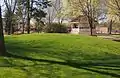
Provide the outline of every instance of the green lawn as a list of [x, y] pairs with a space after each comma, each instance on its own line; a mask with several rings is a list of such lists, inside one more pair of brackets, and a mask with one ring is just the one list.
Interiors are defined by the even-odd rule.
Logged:
[[120, 43], [108, 40], [104, 40], [101, 38], [75, 35], [61, 34], [33, 34], [31, 35], [27, 35], [11, 36], [7, 36], [5, 37], [7, 50], [8, 52], [18, 56], [19, 56], [27, 57], [23, 59], [21, 58], [0, 57], [0, 78], [120, 78]]

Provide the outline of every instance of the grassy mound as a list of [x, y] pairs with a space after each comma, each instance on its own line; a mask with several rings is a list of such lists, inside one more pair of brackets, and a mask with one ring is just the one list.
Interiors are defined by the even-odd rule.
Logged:
[[60, 34], [31, 34], [33, 35], [29, 35], [9, 36], [5, 36], [6, 42], [7, 51], [12, 54], [28, 58], [31, 58], [29, 59], [16, 58], [12, 57], [11, 58], [5, 57], [0, 57], [0, 73], [0, 78], [109, 78], [120, 77], [120, 43], [108, 40], [104, 40], [100, 38], [83, 36], [76, 35]]

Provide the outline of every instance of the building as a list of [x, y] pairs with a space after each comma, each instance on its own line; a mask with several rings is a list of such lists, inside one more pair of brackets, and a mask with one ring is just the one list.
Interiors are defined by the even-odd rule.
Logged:
[[[77, 18], [73, 18], [70, 22], [71, 32], [73, 34], [90, 34], [90, 29], [88, 19], [86, 16], [82, 15], [78, 16]], [[96, 26], [97, 24], [98, 26], [98, 22], [96, 21], [94, 21]], [[94, 34], [96, 31], [96, 29], [93, 29]]]
[[[69, 27], [71, 27], [71, 32], [69, 33], [76, 34], [90, 34], [90, 28], [89, 24], [88, 19], [86, 16], [82, 15], [78, 16], [80, 17], [74, 18], [70, 21]], [[97, 21], [93, 21], [95, 22], [95, 28], [93, 30], [93, 34], [108, 34], [108, 25], [104, 23], [102, 24], [103, 23], [99, 24]]]

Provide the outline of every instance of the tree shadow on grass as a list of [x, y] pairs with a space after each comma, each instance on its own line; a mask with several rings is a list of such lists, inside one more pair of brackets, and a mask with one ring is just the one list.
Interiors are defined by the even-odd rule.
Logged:
[[[58, 47], [53, 47], [55, 46], [51, 44], [47, 44], [43, 42], [41, 43], [43, 44], [32, 46], [34, 45], [30, 45], [23, 42], [17, 41], [10, 41], [12, 42], [7, 42], [7, 44], [6, 44], [8, 52], [13, 54], [17, 54], [23, 56], [31, 56], [33, 58], [37, 56], [39, 57], [39, 55], [55, 58], [64, 60], [68, 60], [72, 59], [72, 60], [76, 61], [77, 58], [79, 62], [79, 59], [81, 59], [81, 57], [89, 60], [95, 60], [93, 61], [97, 60], [95, 61], [99, 60], [103, 60], [116, 59], [120, 59], [120, 55], [113, 54], [107, 53], [103, 55], [101, 54], [99, 54], [99, 56], [94, 55], [90, 55], [90, 53], [86, 52], [80, 52], [80, 50], [76, 51], [78, 50], [74, 51], [76, 50], [67, 50], [64, 48], [61, 49], [58, 45]], [[38, 43], [33, 43], [36, 44]]]
[[[95, 72], [101, 74], [110, 76], [119, 78], [120, 76], [120, 74], [115, 72], [110, 72], [112, 71], [116, 71], [116, 70], [120, 72], [120, 62], [116, 63], [112, 62], [114, 63], [111, 62], [110, 64], [108, 63], [109, 64], [105, 63], [101, 64], [103, 63], [100, 63], [96, 62], [98, 63], [85, 63], [87, 64], [83, 63], [83, 64], [71, 62], [70, 59], [68, 62], [66, 59], [66, 62], [55, 61], [51, 60], [41, 59], [37, 59], [26, 57], [16, 55], [10, 54], [8, 54], [7, 57], [18, 58], [18, 59], [22, 59], [30, 61], [34, 61], [45, 62], [50, 64], [54, 64], [63, 65], [71, 67], [78, 69], [83, 69], [88, 71]], [[35, 63], [32, 65], [27, 65], [19, 66], [15, 65], [1, 66], [0, 67], [21, 67], [23, 71], [23, 67], [33, 67], [41, 64], [37, 64]], [[29, 73], [26, 69], [24, 70], [28, 72], [26, 73]], [[96, 66], [100, 66], [101, 67], [96, 67]], [[108, 68], [108, 67], [112, 67], [113, 68]], [[111, 71], [106, 71], [109, 70]], [[105, 68], [102, 68], [103, 67]]]
[[[88, 71], [95, 72], [100, 74], [107, 75], [114, 77], [118, 77], [119, 78], [120, 76], [120, 63], [119, 59], [120, 61], [120, 56], [118, 55], [110, 54], [110, 57], [108, 57], [104, 59], [97, 59], [97, 56], [96, 59], [93, 60], [88, 62], [83, 62], [79, 61], [79, 62], [75, 60], [68, 59], [68, 56], [70, 55], [65, 56], [67, 55], [60, 56], [62, 55], [56, 54], [51, 54], [49, 51], [45, 50], [45, 52], [42, 52], [38, 49], [36, 48], [40, 48], [40, 46], [32, 47], [28, 45], [26, 45], [22, 43], [17, 43], [19, 42], [13, 43], [11, 42], [7, 44], [7, 48], [8, 48], [10, 52], [7, 55], [7, 57], [9, 57], [21, 59], [32, 61], [46, 62], [47, 63], [54, 64], [63, 65], [71, 67], [78, 69], [83, 69]], [[33, 57], [34, 58], [28, 57], [28, 54], [31, 52], [43, 53], [47, 55], [53, 55], [50, 57], [55, 57], [57, 59], [62, 59], [66, 62], [57, 61], [53, 60], [41, 59], [36, 59]], [[29, 67], [32, 66], [30, 67], [34, 66], [33, 67], [37, 65], [38, 65], [40, 64], [36, 64], [36, 63], [32, 65], [24, 65], [20, 66], [16, 65], [9, 63], [11, 64], [4, 66], [0, 66], [3, 67], [19, 67], [23, 68], [24, 67]], [[51, 45], [46, 45], [50, 47], [48, 48], [52, 48], [52, 46]], [[109, 62], [107, 61], [112, 60]], [[25, 70], [25, 71], [29, 72], [26, 70]], [[114, 71], [116, 72], [111, 72]], [[87, 61], [86, 59], [85, 61]], [[46, 48], [47, 50], [47, 47]], [[14, 53], [11, 53], [12, 52]], [[57, 56], [54, 56], [55, 55]], [[116, 61], [117, 60], [119, 61]]]

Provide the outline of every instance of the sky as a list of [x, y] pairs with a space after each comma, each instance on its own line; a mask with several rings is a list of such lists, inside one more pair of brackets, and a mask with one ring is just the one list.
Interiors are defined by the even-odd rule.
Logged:
[[2, 7], [3, 9], [4, 5], [4, 0], [0, 0], [0, 4]]
[[0, 0], [0, 3], [2, 11], [2, 16], [4, 13], [5, 5], [4, 4], [4, 0]]
[[0, 4], [2, 7], [3, 3], [4, 0], [0, 0]]
[[[0, 0], [0, 4], [2, 7], [2, 16], [4, 13], [5, 5], [4, 4], [4, 0]], [[52, 1], [56, 1], [54, 0], [49, 0]], [[105, 0], [100, 0], [103, 1]], [[60, 0], [56, 0], [58, 1]], [[101, 3], [102, 3], [102, 2], [101, 1]], [[102, 19], [102, 21], [103, 21], [103, 20]]]

